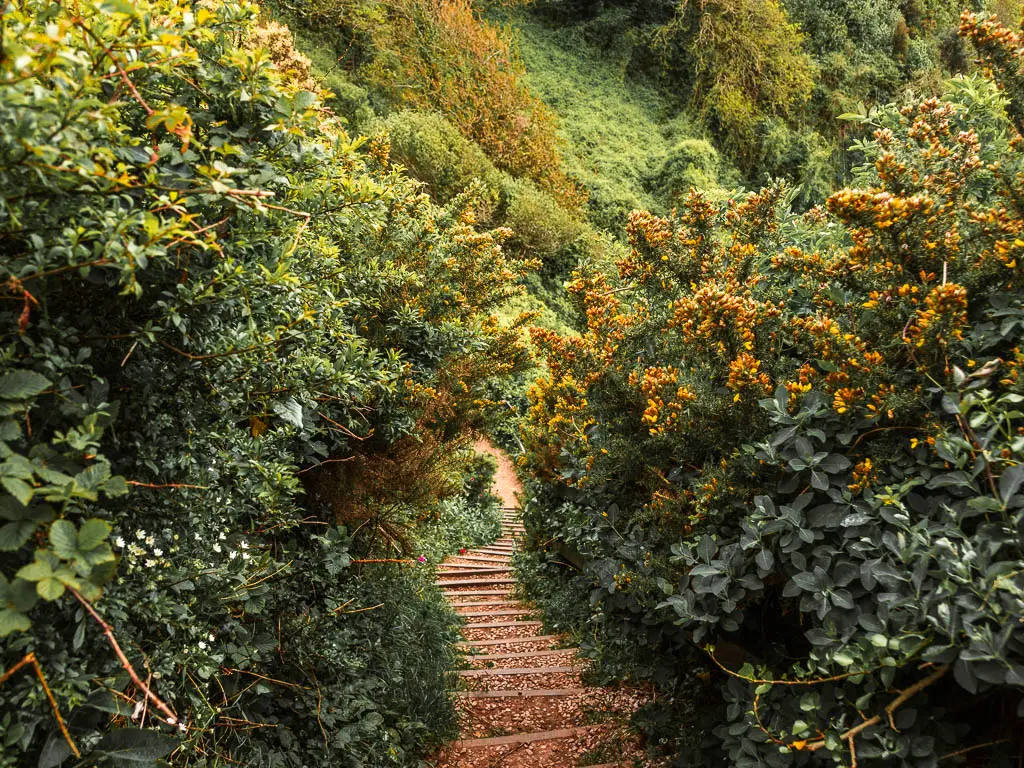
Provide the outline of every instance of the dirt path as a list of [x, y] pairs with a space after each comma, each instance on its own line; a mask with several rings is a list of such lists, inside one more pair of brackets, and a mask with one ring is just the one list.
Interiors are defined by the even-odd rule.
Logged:
[[517, 598], [511, 558], [524, 531], [517, 496], [522, 489], [509, 458], [486, 441], [478, 441], [476, 449], [496, 457], [499, 463], [494, 490], [503, 500], [502, 536], [491, 544], [447, 559], [438, 571], [438, 583], [457, 612], [466, 619], [462, 637], [471, 668], [461, 672], [462, 690], [458, 691], [462, 738], [442, 754], [438, 768], [571, 768], [578, 766], [605, 768], [645, 765], [637, 740], [623, 725], [630, 714], [643, 703], [645, 696], [634, 690], [586, 686], [581, 679], [582, 665], [573, 647], [565, 647], [565, 638], [545, 634], [536, 608]]
[[489, 441], [481, 439], [474, 442], [475, 451], [488, 454], [497, 459], [498, 467], [492, 491], [502, 499], [502, 506], [510, 509], [519, 507], [517, 496], [522, 491], [522, 487], [516, 474], [514, 465], [509, 456], [492, 445]]

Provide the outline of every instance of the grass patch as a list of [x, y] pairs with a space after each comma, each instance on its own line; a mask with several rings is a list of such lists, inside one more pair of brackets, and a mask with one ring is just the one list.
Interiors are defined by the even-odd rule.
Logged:
[[627, 41], [602, 46], [589, 39], [586, 26], [554, 25], [526, 11], [506, 12], [501, 18], [516, 35], [529, 87], [559, 116], [559, 132], [566, 144], [562, 151], [564, 169], [583, 183], [590, 193], [590, 215], [595, 225], [621, 234], [629, 211], [635, 208], [664, 212], [669, 203], [652, 183], [676, 146], [684, 140], [703, 137], [700, 132], [668, 94], [627, 74], [631, 50]]

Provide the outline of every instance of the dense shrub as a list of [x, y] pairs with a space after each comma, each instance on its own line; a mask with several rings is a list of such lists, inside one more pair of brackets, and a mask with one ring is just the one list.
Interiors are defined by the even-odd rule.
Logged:
[[392, 161], [405, 166], [414, 177], [426, 184], [429, 192], [434, 199], [443, 203], [466, 191], [474, 180], [480, 180], [492, 192], [500, 188], [501, 174], [477, 145], [462, 135], [449, 121], [439, 114], [403, 110], [390, 115], [377, 127], [387, 133], [390, 141], [390, 154]]
[[584, 226], [574, 215], [561, 206], [553, 196], [540, 189], [529, 180], [512, 178], [506, 175], [502, 180], [500, 217], [504, 224], [512, 230], [512, 242], [520, 246], [527, 254], [539, 258], [551, 258], [583, 234]]
[[[873, 137], [856, 147], [868, 161], [854, 173], [855, 184], [801, 218], [787, 212], [785, 188], [771, 187], [721, 209], [694, 193], [673, 220], [636, 211], [630, 221], [631, 253], [614, 274], [582, 271], [570, 287], [588, 321], [581, 337], [535, 331], [535, 342], [546, 349], [550, 373], [533, 392], [523, 463], [537, 475], [526, 517], [541, 559], [579, 565], [572, 586], [589, 592], [588, 634], [619, 670], [658, 681], [676, 714], [648, 715], [676, 727], [676, 747], [736, 766], [830, 764], [926, 766], [983, 755], [997, 766], [1019, 753], [1024, 669], [1024, 390], [1020, 375], [1024, 337], [1020, 134], [1014, 123], [1020, 86], [1020, 36], [967, 15], [961, 29], [975, 42], [1002, 91], [981, 78], [952, 81], [945, 97], [863, 118]], [[710, 746], [690, 706], [709, 699], [723, 702], [725, 714]]]
[[2, 765], [56, 766], [78, 749], [88, 763], [156, 763], [174, 750], [181, 765], [409, 766], [456, 727], [448, 698], [455, 619], [430, 586], [430, 567], [416, 562], [416, 545], [446, 497], [466, 497], [458, 448], [486, 418], [486, 382], [524, 363], [518, 327], [503, 329], [489, 313], [512, 296], [524, 266], [500, 247], [501, 233], [479, 232], [469, 225], [472, 194], [438, 208], [406, 177], [388, 169], [378, 146], [366, 154], [321, 105], [301, 68], [282, 74], [269, 60], [295, 58], [282, 29], [256, 26], [257, 7], [248, 3], [84, 2], [68, 5], [31, 0], [4, 5], [0, 65], [0, 473], [0, 592]]
[[720, 160], [717, 152], [707, 140], [689, 138], [678, 142], [668, 155], [650, 182], [650, 186], [670, 201], [686, 194], [692, 189], [696, 189], [709, 192], [718, 186], [717, 176]]
[[653, 45], [662, 58], [664, 70], [674, 83], [687, 85], [700, 112], [714, 128], [715, 134], [744, 171], [751, 170], [756, 159], [757, 129], [763, 119], [777, 117], [794, 120], [810, 95], [813, 86], [814, 64], [802, 48], [803, 37], [798, 27], [790, 22], [782, 6], [775, 0], [693, 0], [680, 2], [673, 18], [658, 30]]

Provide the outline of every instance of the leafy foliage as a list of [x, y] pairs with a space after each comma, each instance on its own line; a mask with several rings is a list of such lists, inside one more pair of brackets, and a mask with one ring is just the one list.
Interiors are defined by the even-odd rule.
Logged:
[[459, 445], [488, 418], [487, 385], [493, 376], [520, 370], [527, 360], [515, 321], [503, 328], [490, 312], [510, 299], [527, 265], [501, 248], [502, 233], [474, 229], [472, 190], [438, 208], [376, 150], [349, 136], [310, 89], [309, 62], [296, 54], [283, 27], [257, 24], [257, 7], [249, 3], [83, 2], [70, 6], [32, 0], [5, 4], [0, 73], [0, 414], [0, 623], [5, 668], [36, 658], [50, 689], [26, 671], [3, 678], [3, 765], [60, 765], [77, 748], [89, 764], [131, 761], [153, 765], [166, 756], [194, 764], [409, 766], [456, 726], [448, 698], [455, 619], [430, 586], [430, 566], [415, 563], [415, 546], [446, 497], [462, 496], [466, 514], [483, 515], [462, 485]]
[[[802, 217], [788, 213], [792, 193], [776, 185], [721, 208], [693, 192], [674, 219], [634, 212], [629, 232], [632, 249], [613, 275], [594, 269], [580, 272], [569, 287], [586, 319], [586, 331], [577, 337], [537, 330], [534, 341], [546, 350], [550, 374], [533, 390], [524, 462], [537, 476], [526, 521], [540, 545], [537, 561], [576, 565], [573, 589], [589, 592], [588, 632], [613, 673], [655, 679], [680, 710], [646, 714], [656, 737], [672, 733], [677, 750], [739, 766], [831, 763], [935, 765], [941, 757], [984, 749], [998, 762], [1018, 749], [1024, 665], [1024, 534], [1021, 285], [1020, 135], [1013, 123], [1020, 54], [1018, 40], [993, 22], [965, 15], [960, 28], [978, 47], [998, 85], [978, 78], [950, 82], [945, 97], [860, 117], [873, 136], [855, 147], [868, 161], [854, 172], [855, 185]], [[713, 727], [682, 709], [702, 699], [723, 701], [726, 722]]]

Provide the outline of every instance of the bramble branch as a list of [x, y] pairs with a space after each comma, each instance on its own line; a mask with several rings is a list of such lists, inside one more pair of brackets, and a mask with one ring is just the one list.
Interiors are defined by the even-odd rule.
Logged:
[[0, 677], [0, 687], [22, 668], [31, 665], [34, 669], [37, 677], [49, 702], [55, 718], [63, 736], [76, 758], [80, 758], [81, 754], [70, 734], [60, 713], [58, 706], [34, 652], [30, 652]]
[[171, 726], [178, 724], [178, 718], [168, 705], [155, 695], [149, 687], [144, 683], [136, 672], [117, 641], [109, 624], [99, 615], [90, 602], [83, 597], [79, 592], [69, 587], [69, 590], [101, 627], [110, 645], [122, 666], [128, 674], [134, 684], [154, 706], [166, 716], [166, 723]]

